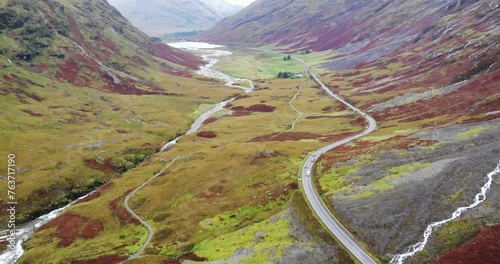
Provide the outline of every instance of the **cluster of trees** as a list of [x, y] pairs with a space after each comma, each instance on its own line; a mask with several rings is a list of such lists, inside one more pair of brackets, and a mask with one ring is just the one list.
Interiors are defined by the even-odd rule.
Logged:
[[291, 60], [291, 56], [289, 55], [285, 56], [283, 59], [284, 61], [288, 61]]
[[139, 153], [135, 154], [130, 154], [125, 156], [120, 159], [113, 162], [113, 165], [115, 169], [118, 173], [123, 173], [134, 168], [140, 163], [147, 157], [147, 155], [143, 153]]
[[295, 77], [295, 73], [289, 72], [280, 72], [282, 71], [279, 72], [277, 77], [280, 78], [285, 78], [283, 79], [289, 78], [293, 78]]

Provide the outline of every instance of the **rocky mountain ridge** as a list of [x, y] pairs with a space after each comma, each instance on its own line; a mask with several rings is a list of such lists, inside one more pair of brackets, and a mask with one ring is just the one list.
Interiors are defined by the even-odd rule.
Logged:
[[113, 5], [130, 21], [144, 32], [151, 36], [157, 36], [170, 33], [198, 31], [207, 29], [226, 17], [239, 11], [242, 7], [230, 3], [226, 1], [188, 0], [172, 0], [168, 1], [152, 0], [143, 1], [139, 0], [128, 1], [124, 0], [110, 0], [109, 2]]

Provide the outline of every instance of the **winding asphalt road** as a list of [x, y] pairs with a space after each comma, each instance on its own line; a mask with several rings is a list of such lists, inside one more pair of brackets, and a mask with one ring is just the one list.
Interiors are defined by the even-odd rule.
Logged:
[[[366, 250], [330, 212], [315, 189], [310, 176], [310, 170], [313, 166], [316, 159], [323, 153], [341, 145], [345, 144], [370, 133], [376, 129], [376, 123], [374, 119], [362, 111], [347, 102], [340, 97], [329, 90], [313, 72], [311, 68], [306, 63], [300, 59], [294, 58], [305, 66], [310, 76], [330, 95], [343, 103], [353, 110], [361, 115], [367, 120], [369, 124], [366, 130], [359, 134], [328, 145], [317, 150], [307, 159], [302, 169], [302, 181], [305, 194], [312, 208], [324, 224], [351, 253], [363, 263], [376, 263], [366, 252]], [[149, 224], [130, 208], [128, 202], [139, 191], [160, 175], [174, 163], [182, 157], [177, 157], [170, 162], [164, 169], [135, 189], [125, 198], [124, 203], [125, 208], [148, 229], [148, 237], [141, 249], [127, 259], [130, 260], [134, 259], [140, 256], [144, 251], [150, 242], [154, 234], [154, 230]], [[292, 98], [292, 102], [300, 91]]]
[[376, 122], [373, 118], [329, 90], [314, 73], [310, 67], [302, 60], [297, 58], [293, 58], [305, 66], [308, 73], [328, 94], [341, 102], [359, 114], [368, 121], [368, 125], [365, 131], [357, 135], [346, 138], [328, 145], [317, 150], [307, 159], [302, 169], [301, 176], [303, 184], [303, 189], [311, 207], [324, 224], [343, 245], [360, 261], [365, 264], [377, 263], [367, 252], [367, 251], [354, 237], [333, 215], [323, 201], [314, 186], [310, 172], [317, 158], [323, 153], [341, 145], [345, 144], [364, 136], [370, 133], [376, 129]]

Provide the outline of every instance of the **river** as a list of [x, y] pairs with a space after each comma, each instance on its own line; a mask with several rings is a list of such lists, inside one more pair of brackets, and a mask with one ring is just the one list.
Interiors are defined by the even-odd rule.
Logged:
[[473, 203], [467, 206], [461, 207], [455, 210], [449, 218], [436, 222], [429, 224], [423, 234], [423, 240], [411, 246], [406, 253], [396, 255], [392, 258], [390, 263], [395, 264], [402, 264], [406, 259], [410, 258], [416, 254], [424, 249], [434, 231], [441, 226], [461, 216], [463, 212], [464, 212], [477, 206], [486, 200], [486, 195], [491, 187], [494, 175], [500, 174], [500, 161], [495, 169], [487, 175], [485, 184], [481, 187], [480, 192], [475, 195]]
[[[202, 56], [207, 63], [206, 65], [200, 67], [197, 73], [207, 77], [223, 79], [226, 86], [241, 89], [248, 93], [255, 89], [251, 80], [232, 77], [210, 68], [218, 62], [218, 58], [233, 55], [228, 51], [215, 49], [224, 47], [224, 46], [205, 43], [191, 42], [170, 43], [169, 45], [178, 48], [205, 53]], [[15, 263], [21, 257], [24, 252], [23, 246], [23, 242], [30, 238], [37, 229], [55, 218], [61, 214], [69, 207], [80, 200], [90, 195], [95, 191], [77, 199], [64, 207], [54, 210], [47, 214], [39, 217], [29, 222], [16, 230], [15, 241], [15, 250], [8, 249], [0, 253], [0, 263]], [[212, 108], [199, 116], [193, 123], [190, 128], [186, 133], [186, 135], [196, 132], [209, 117], [215, 113], [223, 109], [228, 103], [232, 102], [236, 98], [234, 98], [218, 103]], [[161, 149], [161, 152], [175, 145], [182, 136], [181, 136], [164, 145]], [[8, 234], [10, 230], [1, 230], [0, 241], [5, 241], [9, 238]], [[240, 86], [239, 83], [248, 83], [249, 87]]]

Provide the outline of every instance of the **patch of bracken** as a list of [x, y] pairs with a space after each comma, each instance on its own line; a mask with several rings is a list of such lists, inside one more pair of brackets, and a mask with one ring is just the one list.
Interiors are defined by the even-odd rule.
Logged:
[[498, 250], [500, 247], [500, 225], [496, 225], [496, 226], [485, 228], [473, 239], [460, 247], [450, 251], [437, 260], [436, 264], [455, 264], [462, 263], [489, 264], [500, 260], [500, 251]]
[[195, 134], [199, 137], [208, 138], [213, 138], [217, 137], [217, 134], [213, 131], [202, 131]]

